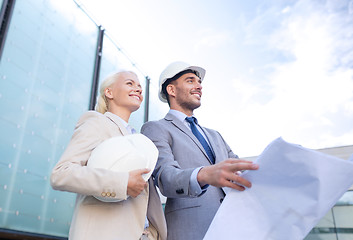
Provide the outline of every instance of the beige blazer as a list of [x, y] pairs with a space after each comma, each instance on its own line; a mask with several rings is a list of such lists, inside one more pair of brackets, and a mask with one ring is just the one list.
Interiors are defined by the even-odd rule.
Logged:
[[[113, 114], [109, 112], [105, 113], [104, 115], [94, 111], [89, 111], [81, 116], [76, 126], [72, 138], [60, 160], [54, 168], [51, 175], [51, 184], [54, 189], [64, 191], [77, 193], [77, 197], [69, 234], [69, 240], [95, 240], [99, 239], [106, 240], [136, 240], [140, 238], [144, 230], [145, 219], [147, 214], [149, 222], [150, 239], [166, 240], [166, 225], [162, 207], [159, 196], [153, 183], [150, 178], [149, 184], [149, 188], [145, 190], [136, 198], [128, 197], [127, 194], [128, 172], [115, 172], [104, 169], [98, 169], [90, 168], [86, 166], [91, 153], [100, 143], [109, 138], [129, 134], [127, 130], [119, 119]], [[92, 196], [104, 196], [108, 198], [125, 199], [119, 202], [102, 202]]]

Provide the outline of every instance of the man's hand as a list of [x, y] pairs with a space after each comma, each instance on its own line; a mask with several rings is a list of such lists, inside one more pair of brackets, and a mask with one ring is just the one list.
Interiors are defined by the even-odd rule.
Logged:
[[129, 176], [127, 188], [127, 195], [128, 195], [134, 198], [138, 196], [147, 186], [148, 185], [147, 183], [142, 177], [143, 174], [146, 174], [150, 172], [150, 169], [146, 169], [140, 169], [129, 172]]
[[209, 166], [204, 167], [198, 172], [197, 179], [201, 186], [208, 184], [217, 187], [229, 187], [241, 191], [245, 190], [245, 187], [250, 188], [252, 184], [247, 180], [239, 176], [238, 171], [247, 170], [256, 170], [260, 167], [256, 164], [254, 164], [250, 161], [243, 160], [237, 159], [228, 159], [222, 162]]

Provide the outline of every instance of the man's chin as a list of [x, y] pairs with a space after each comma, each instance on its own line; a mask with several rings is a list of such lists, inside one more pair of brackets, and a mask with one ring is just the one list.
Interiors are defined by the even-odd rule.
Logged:
[[201, 106], [201, 102], [199, 102], [194, 104], [193, 105], [193, 109], [196, 109], [200, 107]]
[[190, 102], [185, 102], [179, 105], [181, 108], [190, 110], [192, 111], [200, 107], [201, 106], [201, 102], [199, 101], [188, 101]]

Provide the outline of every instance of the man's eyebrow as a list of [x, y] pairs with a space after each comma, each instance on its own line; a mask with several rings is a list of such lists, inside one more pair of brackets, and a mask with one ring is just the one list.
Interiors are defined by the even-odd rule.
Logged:
[[185, 80], [190, 79], [201, 79], [197, 76], [189, 76], [185, 78]]
[[186, 78], [200, 78], [196, 75], [191, 75]]

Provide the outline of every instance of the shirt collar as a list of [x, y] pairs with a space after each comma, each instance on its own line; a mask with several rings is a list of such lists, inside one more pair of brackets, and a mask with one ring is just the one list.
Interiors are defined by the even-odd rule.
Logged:
[[116, 120], [116, 119], [122, 123], [125, 128], [127, 128], [128, 124], [127, 122], [117, 115], [113, 113], [109, 112], [106, 113], [111, 113], [109, 115], [114, 119], [112, 120]]
[[[177, 110], [171, 109], [169, 111], [170, 115], [171, 114], [175, 117], [182, 122], [184, 122], [186, 117], [189, 117], [184, 113]], [[193, 114], [192, 116], [194, 116]]]

